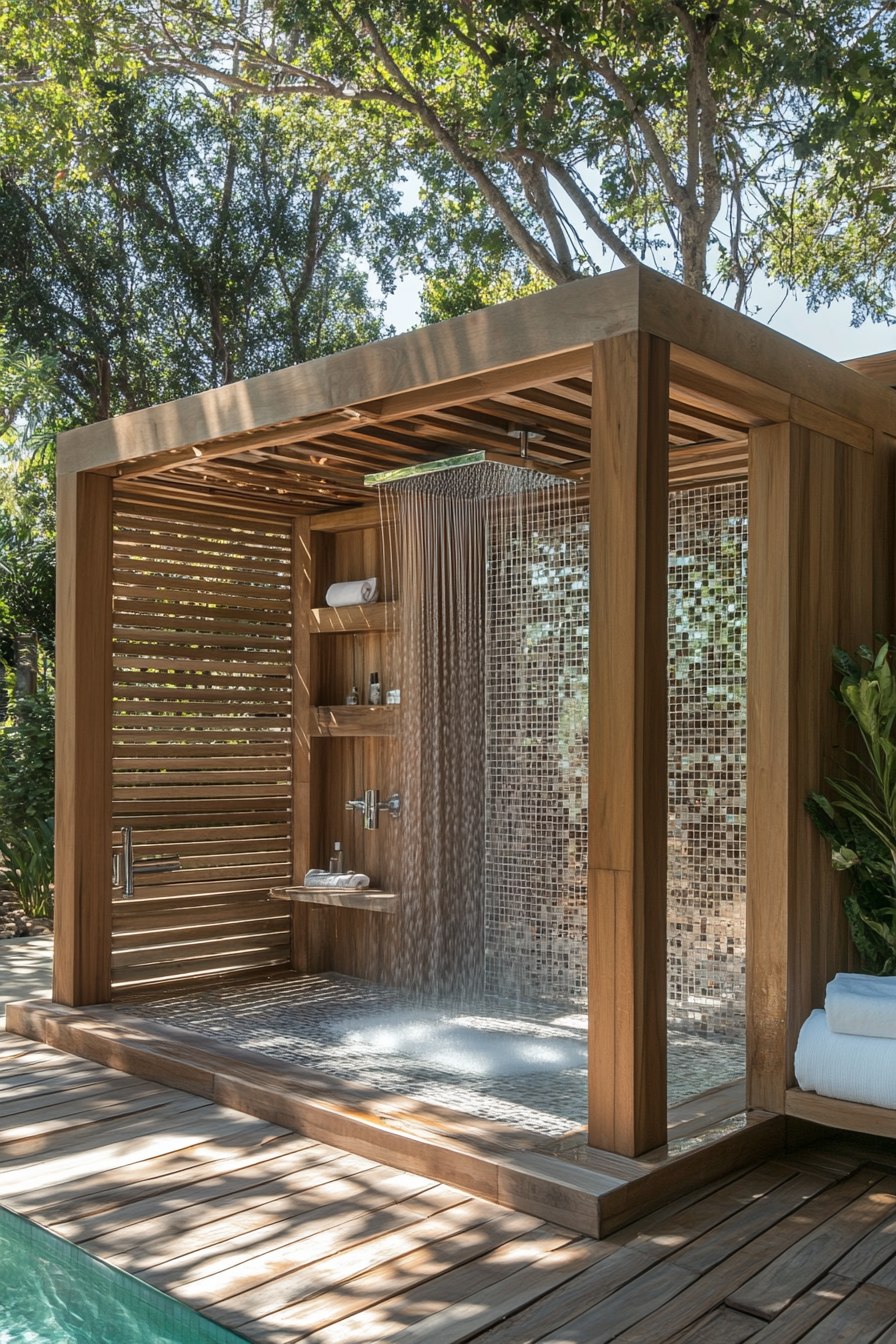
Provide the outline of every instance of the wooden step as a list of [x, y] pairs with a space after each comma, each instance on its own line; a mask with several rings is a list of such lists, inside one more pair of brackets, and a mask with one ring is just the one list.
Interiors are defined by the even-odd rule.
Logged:
[[125, 1005], [96, 1005], [85, 1011], [41, 1000], [7, 1006], [7, 1030], [127, 1072], [212, 1097], [218, 1102], [384, 1164], [437, 1180], [450, 1173], [452, 1184], [470, 1193], [589, 1235], [606, 1236], [663, 1205], [720, 1178], [760, 1162], [785, 1148], [785, 1117], [755, 1110], [747, 1112], [740, 1127], [721, 1135], [711, 1127], [680, 1154], [664, 1148], [635, 1160], [591, 1148], [588, 1167], [538, 1149], [544, 1138], [497, 1122], [470, 1118], [448, 1108], [384, 1092], [220, 1042], [169, 1025], [128, 1017]]

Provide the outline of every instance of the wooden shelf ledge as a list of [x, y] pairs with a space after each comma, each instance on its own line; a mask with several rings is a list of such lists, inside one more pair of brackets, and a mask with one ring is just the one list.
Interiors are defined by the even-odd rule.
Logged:
[[365, 705], [339, 705], [335, 706], [311, 706], [309, 712], [309, 736], [314, 737], [387, 737], [398, 736], [400, 729], [400, 705], [369, 706]]
[[785, 1115], [811, 1121], [819, 1125], [877, 1135], [896, 1138], [896, 1110], [827, 1097], [795, 1087], [787, 1090], [785, 1096]]
[[377, 602], [368, 604], [337, 607], [311, 608], [311, 634], [332, 634], [388, 632], [398, 628], [400, 617], [400, 605], [394, 602]]
[[397, 911], [399, 900], [398, 895], [371, 888], [362, 889], [296, 886], [271, 889], [270, 895], [274, 899], [314, 905], [392, 913]]

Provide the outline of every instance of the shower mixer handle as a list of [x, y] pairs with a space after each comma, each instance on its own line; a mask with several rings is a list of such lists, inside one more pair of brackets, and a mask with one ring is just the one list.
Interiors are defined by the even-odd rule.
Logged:
[[399, 818], [401, 809], [399, 793], [395, 793], [387, 800], [381, 803], [379, 790], [367, 789], [362, 798], [346, 801], [345, 810], [354, 810], [362, 812], [364, 828], [370, 830], [379, 828], [379, 813], [386, 810], [393, 819]]
[[121, 827], [121, 848], [113, 851], [113, 887], [123, 887], [122, 899], [132, 899], [134, 895], [134, 873], [156, 874], [181, 870], [179, 855], [161, 856], [138, 860], [134, 856], [133, 831], [132, 827]]
[[364, 829], [377, 829], [379, 824], [378, 814], [379, 790], [366, 790], [361, 798], [347, 801], [345, 805], [346, 810], [354, 810], [362, 812]]

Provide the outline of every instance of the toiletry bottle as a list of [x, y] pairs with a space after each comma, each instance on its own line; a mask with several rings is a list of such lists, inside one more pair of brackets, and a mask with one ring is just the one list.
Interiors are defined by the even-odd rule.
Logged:
[[372, 706], [381, 704], [381, 688], [378, 673], [370, 673], [369, 701], [367, 702]]
[[334, 851], [329, 860], [329, 874], [344, 874], [345, 870], [345, 857], [341, 842], [334, 842]]
[[353, 686], [350, 693], [346, 696], [346, 705], [359, 705], [359, 696], [357, 687]]

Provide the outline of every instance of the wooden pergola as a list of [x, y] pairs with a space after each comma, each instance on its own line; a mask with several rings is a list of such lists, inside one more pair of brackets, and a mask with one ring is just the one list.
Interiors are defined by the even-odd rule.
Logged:
[[[347, 352], [65, 433], [58, 444], [57, 860], [54, 1001], [73, 1006], [126, 1001], [129, 986], [200, 983], [282, 967], [377, 975], [376, 938], [359, 935], [363, 911], [318, 911], [268, 902], [268, 888], [300, 877], [319, 853], [329, 809], [341, 808], [373, 758], [384, 777], [401, 746], [398, 712], [374, 718], [323, 712], [344, 669], [322, 596], [328, 582], [380, 554], [380, 512], [362, 483], [365, 474], [480, 446], [508, 450], [508, 425], [538, 431], [531, 456], [569, 471], [591, 497], [589, 869], [589, 1144], [632, 1157], [666, 1142], [666, 768], [667, 512], [670, 486], [749, 478], [748, 845], [748, 1105], [771, 1113], [896, 1134], [895, 1116], [799, 1093], [792, 1072], [797, 1032], [833, 974], [852, 965], [839, 879], [801, 804], [828, 771], [839, 715], [829, 693], [831, 644], [852, 648], [894, 627], [896, 392], [648, 270], [632, 269], [580, 282]], [[218, 669], [221, 699], [243, 629], [242, 667], [259, 688], [255, 725], [223, 752], [150, 743], [138, 719], [159, 713], [172, 684], [198, 700], [196, 659]], [[113, 827], [132, 823], [145, 852], [178, 847], [194, 855], [194, 871], [158, 878], [127, 905], [112, 897], [110, 864]], [[267, 648], [226, 609], [242, 568], [272, 575], [264, 614]], [[197, 827], [231, 824], [241, 862], [227, 868], [183, 834], [184, 815]], [[152, 605], [154, 589], [196, 601], [195, 626], [174, 630]], [[393, 862], [387, 827], [365, 839], [367, 863], [387, 881]], [[384, 666], [388, 629], [365, 627]], [[211, 574], [208, 555], [227, 557], [227, 574]]]

